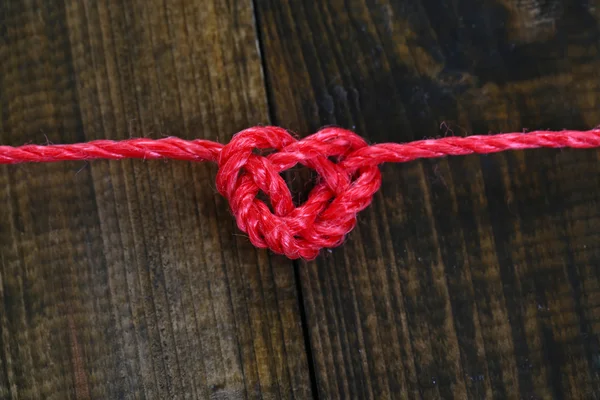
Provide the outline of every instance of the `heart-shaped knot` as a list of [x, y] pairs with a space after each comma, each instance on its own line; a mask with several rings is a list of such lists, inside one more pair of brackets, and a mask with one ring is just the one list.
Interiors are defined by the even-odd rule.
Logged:
[[[327, 128], [298, 141], [284, 129], [275, 127], [255, 127], [239, 132], [222, 150], [218, 158], [219, 169], [216, 180], [218, 191], [227, 199], [240, 229], [248, 234], [252, 243], [259, 248], [267, 248], [293, 259], [302, 258], [309, 260], [314, 259], [321, 249], [338, 246], [355, 226], [357, 213], [369, 205], [374, 194], [381, 186], [381, 175], [377, 165], [356, 166], [362, 163], [352, 162], [352, 154], [368, 145], [361, 137], [352, 132], [336, 128]], [[295, 207], [289, 188], [280, 174], [299, 163], [316, 171], [320, 178], [304, 203]], [[257, 197], [261, 191], [269, 198], [271, 207]]]

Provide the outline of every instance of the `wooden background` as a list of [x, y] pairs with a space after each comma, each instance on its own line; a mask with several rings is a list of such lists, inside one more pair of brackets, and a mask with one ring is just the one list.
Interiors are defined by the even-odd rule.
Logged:
[[[470, 156], [383, 166], [384, 185], [342, 247], [324, 252], [316, 262], [298, 263], [255, 249], [236, 227], [225, 203], [214, 188], [214, 165], [162, 161], [84, 162], [0, 167], [0, 399], [166, 399], [185, 398], [242, 399], [384, 399], [388, 398], [461, 399], [600, 399], [600, 152], [593, 150], [534, 150], [485, 156]], [[227, 141], [235, 132], [255, 124], [279, 124], [303, 136], [331, 123], [352, 129], [372, 142], [403, 141], [431, 137], [542, 129], [588, 129], [600, 124], [600, 2], [592, 0], [173, 0], [0, 0], [0, 144], [69, 143], [102, 138], [179, 136]], [[304, 195], [311, 175], [296, 170], [289, 183]]]

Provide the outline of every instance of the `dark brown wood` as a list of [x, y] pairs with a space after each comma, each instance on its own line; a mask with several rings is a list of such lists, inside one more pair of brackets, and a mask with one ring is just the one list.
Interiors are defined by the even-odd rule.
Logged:
[[[315, 262], [298, 265], [316, 383], [320, 398], [493, 398], [499, 399], [600, 398], [599, 304], [600, 168], [597, 151], [536, 151], [424, 161], [382, 167], [384, 183], [372, 206], [359, 217], [359, 225], [342, 247], [326, 253]], [[528, 129], [592, 128], [600, 122], [598, 81], [600, 21], [597, 4], [585, 2], [496, 2], [420, 0], [357, 0], [297, 1], [257, 0], [257, 8], [274, 122], [305, 135], [329, 123], [351, 128], [373, 142], [412, 140], [449, 134], [460, 135]]]
[[[101, 162], [6, 166], [0, 167], [0, 399], [248, 398], [309, 398], [311, 391], [292, 262], [254, 249], [235, 227], [225, 202], [214, 190], [215, 166], [176, 162]], [[251, 1], [86, 1], [0, 0], [0, 143], [14, 145], [49, 142], [66, 143], [102, 138], [119, 139], [132, 136], [206, 138], [226, 142], [234, 132], [254, 124], [270, 122]]]
[[[384, 185], [342, 247], [324, 252], [316, 262], [298, 264], [253, 248], [236, 227], [225, 203], [214, 188], [215, 165], [177, 162], [136, 161], [0, 166], [0, 399], [241, 398], [591, 399], [600, 397], [600, 163], [598, 151], [534, 150], [524, 152], [450, 158], [382, 166]], [[276, 123], [304, 135], [330, 123], [352, 128], [372, 142], [402, 141], [447, 135], [561, 128], [586, 129], [599, 124], [600, 5], [587, 2], [479, 2], [471, 0], [242, 0], [97, 2], [0, 0], [0, 144], [64, 143], [104, 138], [171, 135], [227, 141], [234, 132], [253, 124]], [[290, 184], [304, 199], [312, 174], [299, 168], [290, 175]]]

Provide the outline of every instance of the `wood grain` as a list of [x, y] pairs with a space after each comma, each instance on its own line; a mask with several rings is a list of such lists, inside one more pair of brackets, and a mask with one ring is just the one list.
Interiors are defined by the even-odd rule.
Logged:
[[[600, 168], [597, 151], [535, 151], [478, 157], [473, 156], [382, 167], [384, 183], [372, 206], [359, 217], [359, 225], [342, 247], [324, 254], [318, 261], [298, 266], [319, 398], [491, 398], [502, 399], [597, 398], [600, 394], [598, 323], [600, 299], [598, 266], [600, 259]], [[373, 142], [406, 141], [430, 137], [529, 129], [591, 128], [600, 122], [598, 80], [598, 7], [585, 2], [443, 1], [340, 0], [279, 2], [274, 0], [256, 1], [270, 97], [276, 123], [305, 135], [329, 123], [351, 128]], [[301, 188], [308, 174], [302, 172], [293, 184]]]
[[[225, 203], [214, 188], [215, 165], [154, 161], [67, 163], [0, 167], [0, 399], [259, 398], [591, 399], [600, 397], [600, 165], [597, 151], [536, 150], [483, 156], [471, 156], [382, 166], [384, 185], [342, 247], [324, 252], [315, 263], [295, 263], [253, 248], [235, 226]], [[79, 1], [0, 0], [0, 143], [10, 145], [169, 135], [227, 141], [234, 132], [253, 124], [276, 123], [304, 135], [330, 123], [353, 129], [371, 142], [404, 141], [436, 136], [541, 129], [586, 129], [599, 124], [600, 6], [592, 2], [433, 0], [278, 0]], [[287, 176], [302, 202], [315, 175], [297, 168]]]
[[[310, 398], [310, 385], [293, 268], [289, 261], [255, 250], [234, 225], [226, 205], [214, 188], [215, 166], [173, 162], [100, 162], [7, 166], [0, 168], [0, 399], [230, 398]], [[103, 138], [118, 139], [134, 136], [159, 137], [169, 135], [227, 141], [232, 134], [249, 125], [268, 122], [268, 111], [252, 4], [248, 1], [65, 1], [6, 1], [0, 2], [0, 142], [12, 145], [49, 142], [66, 143]]]

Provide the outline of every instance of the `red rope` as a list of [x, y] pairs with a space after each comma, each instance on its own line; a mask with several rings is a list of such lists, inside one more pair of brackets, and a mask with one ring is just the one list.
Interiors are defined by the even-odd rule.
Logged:
[[[252, 243], [259, 248], [267, 248], [291, 258], [314, 259], [322, 248], [338, 246], [355, 226], [357, 213], [368, 206], [382, 182], [378, 165], [387, 162], [406, 162], [421, 158], [434, 158], [452, 155], [483, 154], [512, 150], [543, 148], [600, 148], [600, 129], [588, 131], [540, 131], [523, 134], [515, 133], [484, 136], [454, 137], [416, 141], [404, 144], [390, 143], [369, 145], [355, 133], [336, 127], [326, 128], [299, 141], [282, 128], [266, 126], [249, 128], [235, 135], [227, 145], [204, 140], [189, 141], [171, 137], [156, 140], [148, 139], [134, 139], [119, 141], [101, 140], [84, 143], [63, 145], [27, 145], [18, 147], [0, 146], [0, 164], [13, 164], [27, 162], [47, 162], [101, 159], [171, 159], [191, 161], [212, 161], [218, 163], [219, 169], [216, 180], [218, 191], [227, 198], [239, 228], [248, 234]], [[280, 173], [299, 163], [313, 169], [321, 176], [305, 203], [297, 207], [293, 203], [291, 194]], [[260, 190], [270, 198], [271, 208], [256, 197]], [[258, 154], [254, 150], [276, 150], [265, 156]]]

